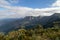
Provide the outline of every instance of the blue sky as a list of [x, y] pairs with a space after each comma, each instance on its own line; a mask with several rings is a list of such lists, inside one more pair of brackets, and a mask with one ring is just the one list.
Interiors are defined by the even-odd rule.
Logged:
[[41, 15], [48, 16], [52, 14], [52, 13], [59, 12], [60, 10], [60, 0], [0, 0], [0, 18], [15, 18], [28, 16], [32, 16], [35, 15], [33, 16]]
[[[19, 2], [17, 3], [10, 4], [13, 6], [20, 6], [33, 8], [40, 8], [51, 7], [49, 6], [57, 0], [19, 0]], [[9, 0], [7, 1], [10, 2]]]
[[[55, 2], [57, 0], [18, 0], [18, 3], [11, 3], [12, 0], [5, 0], [8, 1], [11, 5], [12, 6], [20, 6], [24, 7], [37, 8], [44, 8], [51, 7], [51, 4]], [[0, 6], [0, 10], [4, 10], [6, 8], [1, 8]]]

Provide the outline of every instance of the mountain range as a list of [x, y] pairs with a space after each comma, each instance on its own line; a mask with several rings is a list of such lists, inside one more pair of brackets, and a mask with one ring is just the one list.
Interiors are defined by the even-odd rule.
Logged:
[[12, 18], [8, 19], [0, 20], [0, 32], [8, 32], [12, 30], [15, 30], [21, 27], [21, 26], [25, 26], [25, 28], [29, 29], [30, 28], [34, 28], [32, 27], [38, 24], [44, 25], [43, 26], [44, 28], [53, 27], [53, 22], [58, 21], [60, 21], [60, 13], [54, 13], [53, 15], [49, 16], [36, 16], [38, 17], [32, 16], [27, 16], [23, 18], [20, 18], [16, 19], [18, 18], [14, 19], [10, 19]]

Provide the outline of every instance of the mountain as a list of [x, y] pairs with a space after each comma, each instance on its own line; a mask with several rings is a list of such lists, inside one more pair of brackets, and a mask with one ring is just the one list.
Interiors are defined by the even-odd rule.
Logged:
[[44, 26], [47, 27], [52, 27], [53, 23], [53, 22], [58, 21], [60, 21], [60, 13], [56, 13], [50, 16], [50, 17]]
[[[39, 22], [41, 18], [40, 19], [40, 15], [39, 17], [27, 16], [26, 17], [18, 19], [12, 20], [14, 21], [4, 22], [6, 24], [1, 25], [0, 28], [0, 32], [6, 32], [19, 28], [21, 26], [26, 26], [28, 28], [31, 28], [32, 26], [37, 24], [38, 22], [41, 23]], [[10, 20], [11, 20], [11, 19], [10, 18]], [[30, 27], [30, 26], [31, 26], [31, 27]]]
[[58, 21], [60, 21], [60, 13], [56, 13], [50, 16], [36, 16], [38, 17], [31, 16], [27, 16], [23, 18], [15, 19], [14, 20], [10, 19], [8, 19], [13, 21], [10, 21], [6, 22], [8, 21], [4, 22], [4, 24], [0, 26], [0, 32], [8, 32], [12, 30], [15, 30], [21, 27], [21, 26], [25, 26], [25, 28], [29, 29], [30, 28], [34, 28], [32, 27], [38, 24], [39, 24], [43, 25], [46, 29], [48, 27], [52, 27], [53, 26], [53, 22]]

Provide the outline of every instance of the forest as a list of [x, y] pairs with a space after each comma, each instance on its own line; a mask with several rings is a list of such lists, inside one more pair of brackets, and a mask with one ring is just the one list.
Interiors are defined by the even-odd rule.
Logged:
[[17, 30], [13, 30], [9, 32], [6, 34], [4, 32], [0, 32], [0, 40], [60, 40], [60, 29], [59, 22], [54, 22], [54, 23], [53, 27], [49, 28], [51, 27], [47, 28], [42, 28], [44, 27], [40, 24], [39, 24], [35, 26], [34, 27], [34, 28], [29, 29], [25, 29], [25, 27], [19, 27], [21, 28]]

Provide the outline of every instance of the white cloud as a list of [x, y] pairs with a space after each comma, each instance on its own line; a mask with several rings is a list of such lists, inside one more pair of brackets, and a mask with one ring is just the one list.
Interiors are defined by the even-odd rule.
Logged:
[[7, 16], [5, 17], [7, 17], [11, 18], [9, 17], [14, 18], [22, 17], [29, 16], [39, 16], [37, 15], [44, 16], [48, 16], [52, 14], [51, 12], [55, 10], [56, 9], [58, 8], [50, 8], [40, 9], [36, 9], [25, 7], [18, 7], [10, 6], [6, 6], [4, 7], [8, 9], [7, 11], [6, 9], [4, 13], [8, 12], [6, 13], [10, 13], [9, 12], [15, 13], [15, 14]]
[[52, 5], [52, 6], [56, 7], [60, 7], [60, 0], [56, 0]]
[[[12, 7], [10, 3], [4, 0], [0, 0], [0, 7], [6, 8], [8, 10], [4, 10], [0, 11], [0, 18], [16, 18], [28, 16], [39, 16], [37, 15], [44, 16], [48, 16], [52, 15], [52, 14], [57, 12], [60, 13], [59, 10], [60, 12], [60, 7], [56, 7], [46, 8], [38, 9], [40, 8], [35, 8], [35, 9], [27, 7], [23, 7], [13, 6]], [[13, 1], [11, 2], [13, 2], [17, 1], [15, 0]], [[57, 2], [53, 3], [54, 6], [55, 3]]]
[[6, 5], [4, 6], [9, 5], [11, 4], [7, 1], [5, 0], [0, 0], [0, 6], [2, 5]]

